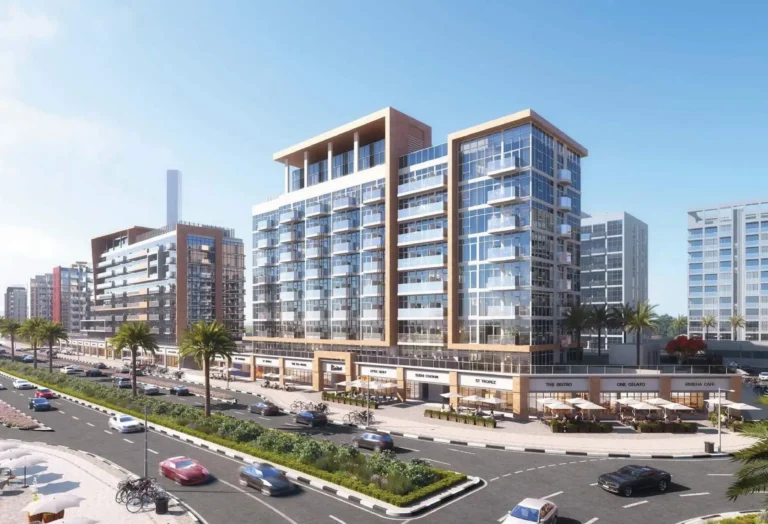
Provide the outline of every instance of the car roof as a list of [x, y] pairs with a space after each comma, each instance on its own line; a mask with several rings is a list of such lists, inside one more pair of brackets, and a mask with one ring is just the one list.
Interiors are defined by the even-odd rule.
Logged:
[[554, 503], [546, 499], [527, 498], [518, 503], [518, 506], [522, 506], [534, 509], [540, 510], [546, 504], [554, 504]]
[[44, 398], [37, 397], [37, 398], [30, 399], [33, 400], [35, 402], [48, 402], [48, 400]]
[[190, 458], [185, 456], [175, 456], [177, 457], [172, 457], [168, 459], [166, 459], [166, 461], [171, 462], [178, 462], [188, 460], [194, 460]]

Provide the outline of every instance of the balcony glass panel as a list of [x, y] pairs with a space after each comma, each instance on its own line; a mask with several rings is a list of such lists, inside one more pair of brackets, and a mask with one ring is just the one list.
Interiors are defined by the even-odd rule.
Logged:
[[376, 214], [363, 215], [363, 227], [372, 227], [382, 225], [385, 223], [384, 215], [380, 213], [374, 213]]
[[420, 269], [436, 267], [442, 267], [446, 265], [447, 261], [446, 255], [430, 255], [432, 256], [414, 257], [398, 260], [398, 270], [402, 271], [403, 270]]
[[363, 191], [363, 204], [371, 204], [380, 202], [385, 199], [385, 187], [380, 187], [378, 188], [370, 189]]
[[403, 309], [398, 309], [398, 320], [419, 319], [439, 319], [444, 318], [445, 314], [444, 308], [407, 308]]
[[367, 250], [384, 249], [384, 237], [371, 237], [369, 238], [363, 238], [363, 250]]
[[[514, 156], [507, 157], [498, 159], [488, 162], [484, 168], [486, 177], [500, 176], [512, 171], [519, 169], [519, 162], [518, 158]], [[481, 173], [482, 169], [477, 172]]]
[[446, 282], [442, 281], [435, 281], [431, 282], [405, 283], [398, 285], [398, 295], [429, 294], [441, 294], [445, 292], [446, 288]]
[[437, 229], [432, 229], [403, 234], [398, 235], [398, 245], [411, 245], [423, 243], [436, 242], [443, 241], [446, 237], [446, 230], [443, 228], [435, 228]]
[[384, 271], [384, 261], [372, 261], [368, 262], [363, 262], [363, 273], [376, 273]]
[[415, 194], [420, 192], [424, 192], [447, 187], [447, 177], [442, 175], [438, 176], [434, 176], [425, 178], [404, 184], [398, 185], [398, 196], [404, 196], [410, 194]]

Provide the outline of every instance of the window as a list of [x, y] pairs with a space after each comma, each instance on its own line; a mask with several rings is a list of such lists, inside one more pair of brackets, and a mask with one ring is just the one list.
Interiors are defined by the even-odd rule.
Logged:
[[607, 271], [608, 279], [608, 285], [618, 285], [622, 284], [622, 270]]
[[608, 254], [607, 257], [607, 269], [618, 269], [622, 268], [622, 254]]
[[608, 252], [618, 252], [622, 251], [622, 237], [609, 237], [607, 243], [607, 248]]
[[623, 295], [621, 287], [613, 287], [611, 288], [607, 288], [607, 302], [623, 302]]
[[622, 230], [623, 220], [617, 220], [613, 221], [609, 221], [607, 225], [607, 233], [609, 236], [622, 235]]
[[702, 271], [702, 263], [690, 263], [689, 266], [689, 271], [692, 272], [698, 272]]

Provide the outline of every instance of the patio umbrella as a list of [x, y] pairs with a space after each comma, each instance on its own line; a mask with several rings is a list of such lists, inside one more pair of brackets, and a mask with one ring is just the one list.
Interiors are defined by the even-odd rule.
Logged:
[[45, 462], [44, 458], [34, 455], [30, 455], [29, 454], [10, 460], [4, 461], [4, 466], [9, 468], [12, 470], [22, 468], [24, 469], [24, 483], [22, 487], [27, 487], [26, 480], [27, 476], [26, 473], [27, 467], [32, 467]]
[[661, 406], [662, 408], [666, 410], [681, 411], [692, 411], [695, 409], [693, 408], [683, 404], [675, 403], [671, 402], [669, 403]]
[[21, 511], [34, 515], [45, 513], [57, 513], [68, 508], [80, 506], [81, 501], [86, 499], [75, 495], [64, 493], [56, 493], [58, 494], [46, 495], [39, 500], [29, 504]]
[[603, 410], [606, 409], [602, 406], [596, 404], [589, 401], [583, 401], [574, 405], [581, 410]]
[[617, 403], [622, 405], [631, 406], [634, 404], [641, 402], [637, 400], [632, 398], [622, 398], [615, 401]]
[[0, 461], [5, 461], [14, 459], [29, 455], [31, 454], [26, 451], [19, 449], [10, 449], [0, 453]]
[[10, 442], [0, 442], [0, 452], [6, 451], [11, 449], [15, 449], [17, 446], [17, 444]]
[[642, 401], [648, 404], [660, 406], [664, 407], [665, 405], [673, 403], [670, 401], [659, 397], [655, 397], [657, 398], [653, 398]]
[[761, 408], [753, 406], [748, 404], [742, 403], [732, 403], [732, 404], [725, 406], [728, 410], [733, 409], [739, 410], [741, 411], [756, 410], [760, 410]]
[[545, 405], [551, 403], [559, 402], [559, 400], [554, 398], [542, 398], [540, 399], [536, 399], [537, 403], [543, 404]]
[[640, 409], [641, 410], [649, 410], [647, 411], [655, 410], [659, 410], [662, 408], [659, 406], [657, 406], [643, 402], [638, 401], [629, 405], [629, 407], [633, 409], [634, 410]]
[[506, 402], [496, 397], [485, 397], [481, 402], [486, 404], [497, 405], [503, 404]]
[[353, 385], [353, 381], [349, 381], [345, 380], [346, 381], [341, 381], [334, 384], [336, 386], [346, 387], [351, 386]]
[[706, 399], [705, 402], [711, 403], [716, 406], [716, 405], [727, 406], [734, 403], [732, 401], [722, 398], [709, 398], [711, 399]]
[[585, 402], [589, 402], [588, 401], [580, 397], [575, 397], [564, 400], [566, 403], [574, 405], [578, 405]]
[[548, 404], [545, 404], [544, 407], [548, 408], [551, 410], [572, 410], [575, 408], [574, 407], [568, 404], [558, 401], [553, 402]]

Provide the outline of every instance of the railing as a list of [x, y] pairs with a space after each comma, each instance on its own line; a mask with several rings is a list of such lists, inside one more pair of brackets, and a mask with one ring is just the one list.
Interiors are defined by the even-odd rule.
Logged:
[[489, 219], [487, 228], [488, 232], [516, 229], [520, 227], [520, 218], [516, 215], [504, 215], [498, 216], [498, 215]]
[[322, 216], [328, 214], [329, 210], [329, 205], [322, 203], [318, 203], [311, 205], [307, 206], [305, 212], [305, 217], [310, 218], [308, 217]]
[[520, 257], [520, 250], [519, 246], [498, 246], [496, 247], [492, 247], [488, 249], [487, 256], [488, 261], [501, 260], [508, 260], [515, 259]]
[[443, 281], [435, 281], [431, 282], [405, 283], [398, 285], [398, 295], [419, 294], [441, 294], [445, 292], [447, 287], [447, 282]]
[[402, 308], [398, 310], [398, 319], [402, 320], [419, 319], [439, 319], [444, 318], [446, 309], [442, 308]]
[[358, 207], [357, 200], [353, 197], [341, 197], [333, 200], [333, 210], [336, 211]]
[[559, 236], [568, 237], [572, 235], [572, 229], [570, 225], [568, 224], [559, 224], [557, 228], [557, 232]]
[[311, 226], [306, 229], [306, 238], [314, 238], [320, 236], [327, 235], [327, 229], [325, 225], [321, 224], [319, 225]]
[[324, 289], [306, 289], [305, 292], [305, 298], [308, 300], [321, 300], [327, 298], [328, 294]]
[[352, 253], [357, 251], [357, 247], [354, 242], [339, 242], [333, 244], [333, 254], [341, 254]]
[[559, 209], [568, 211], [572, 210], [572, 201], [571, 197], [565, 196], [559, 196], [558, 199], [558, 207]]
[[363, 286], [361, 296], [370, 297], [384, 296], [384, 285], [371, 285], [369, 286]]
[[362, 244], [363, 250], [374, 249], [380, 249], [384, 247], [384, 237], [370, 237], [368, 238], [364, 238]]
[[333, 266], [332, 272], [333, 276], [343, 276], [356, 274], [356, 271], [353, 265], [349, 264], [342, 265], [337, 265]]
[[520, 280], [519, 276], [515, 275], [502, 275], [504, 276], [489, 277], [487, 281], [487, 288], [490, 289], [499, 289], [499, 288], [516, 289], [520, 286]]
[[[443, 335], [429, 334], [398, 334], [398, 342], [403, 343], [428, 344], [444, 344], [447, 338]], [[390, 358], [388, 357], [373, 357], [376, 358]], [[366, 361], [371, 363], [371, 360]]]
[[443, 188], [447, 186], [447, 177], [443, 175], [433, 176], [399, 185], [398, 188], [398, 196], [402, 196], [415, 193]]
[[[498, 176], [517, 169], [520, 167], [518, 158], [514, 156], [506, 157], [488, 162], [484, 167], [485, 175], [488, 176]], [[484, 170], [479, 168], [478, 172], [480, 173]]]
[[311, 321], [316, 321], [325, 320], [328, 318], [328, 314], [327, 310], [308, 310], [305, 314], [306, 320]]
[[362, 221], [364, 227], [371, 227], [381, 225], [385, 223], [385, 219], [383, 213], [374, 213], [372, 214], [364, 215]]
[[444, 201], [439, 201], [398, 210], [398, 221], [413, 219], [428, 217], [429, 216], [445, 214], [447, 209], [447, 203]]
[[284, 224], [299, 221], [301, 218], [300, 210], [296, 209], [292, 209], [292, 210], [281, 213], [279, 217], [279, 223]]
[[333, 222], [333, 232], [336, 233], [350, 231], [356, 229], [357, 227], [353, 221], [348, 219], [340, 219], [342, 220], [337, 220]]
[[514, 186], [506, 186], [489, 191], [487, 195], [487, 203], [491, 205], [499, 203], [504, 203], [520, 199], [521, 198], [519, 188]]
[[320, 258], [328, 256], [328, 250], [323, 247], [312, 247], [305, 250], [305, 258]]
[[568, 169], [562, 168], [558, 170], [557, 176], [557, 180], [558, 184], [566, 185], [570, 185], [572, 182], [572, 172]]
[[279, 282], [288, 282], [293, 281], [300, 280], [298, 272], [294, 271], [288, 271], [286, 272], [281, 272], [279, 275]]
[[385, 267], [384, 261], [373, 261], [369, 262], [363, 262], [363, 273], [374, 273], [383, 272]]
[[295, 301], [299, 299], [299, 293], [295, 291], [290, 291], [286, 292], [281, 292], [280, 294], [280, 298], [281, 302], [288, 302]]
[[276, 260], [274, 256], [270, 256], [266, 257], [256, 257], [255, 260], [255, 265], [258, 267], [262, 267], [274, 265], [276, 264]]
[[404, 245], [435, 242], [444, 240], [446, 237], [446, 228], [434, 228], [436, 229], [431, 229], [398, 235], [398, 245]]
[[379, 202], [385, 199], [385, 188], [380, 186], [379, 188], [367, 190], [364, 190], [363, 195], [363, 204], [375, 203]]
[[293, 242], [297, 240], [297, 236], [295, 232], [294, 231], [291, 231], [287, 232], [281, 233], [279, 239], [280, 243], [289, 243]]
[[365, 319], [374, 320], [381, 318], [383, 318], [383, 309], [364, 309], [361, 313], [361, 318]]
[[518, 315], [518, 306], [487, 306], [485, 309], [485, 315], [482, 315], [488, 317], [493, 317], [516, 318]]
[[340, 287], [338, 288], [333, 288], [332, 291], [332, 298], [346, 298], [351, 296], [352, 294], [351, 289], [347, 287]]
[[398, 260], [398, 270], [404, 270], [419, 269], [433, 267], [441, 267], [446, 265], [447, 261], [447, 255], [430, 255], [428, 256], [406, 258]]
[[326, 268], [310, 268], [305, 271], [305, 279], [322, 279], [328, 277], [328, 272]]
[[269, 237], [267, 238], [261, 238], [257, 240], [257, 249], [264, 249], [274, 247], [277, 245], [274, 238], [273, 237]]

